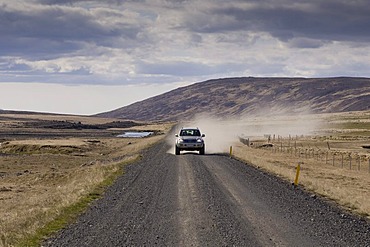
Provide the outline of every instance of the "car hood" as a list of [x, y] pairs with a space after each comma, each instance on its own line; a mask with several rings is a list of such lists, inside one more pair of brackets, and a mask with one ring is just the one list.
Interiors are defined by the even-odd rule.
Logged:
[[202, 139], [202, 137], [200, 136], [181, 136], [178, 138], [185, 140]]

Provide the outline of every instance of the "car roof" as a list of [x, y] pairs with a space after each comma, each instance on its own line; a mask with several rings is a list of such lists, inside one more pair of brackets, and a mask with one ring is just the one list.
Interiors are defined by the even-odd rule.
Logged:
[[197, 127], [188, 127], [184, 128], [184, 127], [180, 129], [182, 130], [199, 130], [199, 128]]

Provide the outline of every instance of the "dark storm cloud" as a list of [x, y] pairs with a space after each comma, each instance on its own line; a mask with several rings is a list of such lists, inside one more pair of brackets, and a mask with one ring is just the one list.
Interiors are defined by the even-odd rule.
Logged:
[[10, 36], [4, 36], [0, 38], [0, 56], [21, 56], [25, 58], [30, 58], [37, 59], [41, 57], [44, 59], [47, 59], [61, 56], [63, 54], [67, 54], [73, 52], [82, 48], [82, 44], [77, 42], [65, 40], [66, 41], [61, 41], [50, 39], [41, 40], [36, 37], [20, 37], [16, 39]]
[[318, 48], [328, 43], [329, 42], [327, 42], [320, 40], [311, 39], [301, 38], [295, 38], [291, 40], [290, 39], [289, 45], [293, 48]]
[[[96, 2], [100, 2], [96, 0], [37, 0], [35, 1], [42, 4], [53, 5], [70, 5], [78, 3], [83, 3]], [[135, 2], [142, 3], [146, 1], [144, 0], [105, 0], [103, 1], [107, 4], [121, 4], [129, 2]]]
[[0, 9], [0, 18], [1, 23], [0, 30], [3, 35], [11, 35], [15, 33], [19, 36], [24, 37], [36, 37], [40, 39], [46, 39], [59, 40], [80, 39], [87, 40], [99, 37], [105, 35], [110, 35], [109, 31], [95, 21], [94, 21], [93, 16], [89, 16], [80, 11], [73, 10], [73, 12], [63, 8], [55, 7], [54, 8], [36, 9], [32, 11], [21, 10], [19, 11], [14, 11], [3, 8]]
[[[72, 5], [97, 3], [106, 5], [106, 7], [114, 9], [113, 3], [120, 4], [135, 3], [142, 7], [146, 12], [157, 11], [159, 16], [167, 13], [160, 12], [171, 7], [175, 8], [189, 6], [193, 8], [183, 9], [184, 21], [174, 25], [196, 33], [224, 33], [229, 31], [266, 32], [285, 42], [297, 38], [301, 38], [289, 43], [294, 47], [305, 48], [317, 48], [329, 41], [339, 41], [366, 42], [370, 41], [370, 6], [366, 0], [348, 1], [339, 0], [311, 1], [276, 0], [257, 1], [253, 0], [245, 1], [203, 1], [165, 0], [157, 2], [157, 9], [152, 10], [149, 4], [154, 1], [132, 0], [108, 0], [103, 3], [99, 1], [81, 0], [35, 0], [34, 2], [50, 6], [46, 8], [36, 8], [31, 10], [8, 8], [4, 3], [0, 8], [0, 55], [18, 55], [22, 53], [26, 56], [51, 53], [60, 54], [72, 52], [81, 49], [85, 43], [93, 43], [99, 46], [116, 47], [118, 43], [122, 46], [130, 46], [134, 42], [138, 42], [137, 37], [139, 33], [147, 32], [142, 26], [122, 22], [113, 24], [99, 22], [100, 17], [80, 8], [73, 8]], [[206, 7], [199, 9], [195, 8], [202, 3], [207, 3]], [[118, 15], [107, 10], [106, 15]], [[252, 4], [246, 8], [245, 3]]]
[[215, 33], [231, 31], [243, 31], [266, 32], [283, 41], [289, 40], [295, 37], [304, 37], [313, 39], [317, 39], [339, 41], [364, 42], [370, 41], [370, 5], [367, 0], [347, 1], [335, 0], [315, 1], [247, 1], [246, 2], [255, 3], [247, 8], [241, 5], [227, 6], [227, 4], [220, 7], [215, 6], [207, 11], [207, 14], [210, 18], [201, 19], [190, 16], [186, 22], [185, 27], [197, 32]]
[[88, 2], [91, 0], [37, 0], [35, 1], [42, 4], [53, 5], [60, 5], [71, 4], [79, 2]]
[[31, 10], [8, 8], [4, 4], [0, 9], [0, 31], [1, 35], [0, 42], [0, 55], [11, 55], [29, 57], [34, 57], [38, 55], [60, 56], [62, 54], [68, 53], [79, 50], [87, 43], [111, 47], [117, 38], [126, 39], [134, 39], [140, 30], [137, 26], [121, 23], [113, 25], [105, 25], [99, 22], [97, 17], [88, 12], [81, 9], [76, 9], [65, 7], [60, 7], [36, 8]]
[[370, 6], [367, 0], [314, 0], [310, 1], [296, 0], [235, 0], [231, 1], [213, 0], [110, 0], [103, 1], [93, 0], [20, 0], [14, 1], [0, 0], [0, 57], [3, 61], [0, 72], [0, 81], [56, 81], [64, 83], [128, 83], [136, 81], [159, 82], [165, 77], [167, 81], [193, 80], [197, 77], [207, 77], [237, 75], [288, 76], [293, 75], [318, 76], [329, 72], [334, 76], [339, 68], [341, 74], [346, 66], [346, 59], [353, 56], [352, 65], [348, 69], [360, 75], [368, 75], [368, 52], [362, 52], [368, 50], [370, 38]]

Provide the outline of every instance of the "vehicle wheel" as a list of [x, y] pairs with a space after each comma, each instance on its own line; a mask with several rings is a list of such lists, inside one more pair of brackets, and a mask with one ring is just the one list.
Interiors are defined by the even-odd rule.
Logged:
[[175, 147], [175, 153], [176, 155], [180, 155], [180, 150], [176, 145]]
[[200, 155], [204, 155], [205, 153], [205, 148], [203, 145], [202, 149], [200, 149], [199, 153]]

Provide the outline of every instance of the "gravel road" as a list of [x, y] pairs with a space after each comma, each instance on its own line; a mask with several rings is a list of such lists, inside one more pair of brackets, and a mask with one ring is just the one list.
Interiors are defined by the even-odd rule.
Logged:
[[162, 142], [146, 151], [141, 161], [126, 167], [126, 172], [114, 185], [110, 187], [103, 198], [97, 201], [73, 224], [45, 242], [43, 246], [220, 246], [370, 246], [370, 222], [342, 211], [331, 203], [323, 200], [305, 191], [253, 167], [223, 155], [200, 155], [192, 153], [185, 153], [179, 156], [167, 153], [169, 146]]

